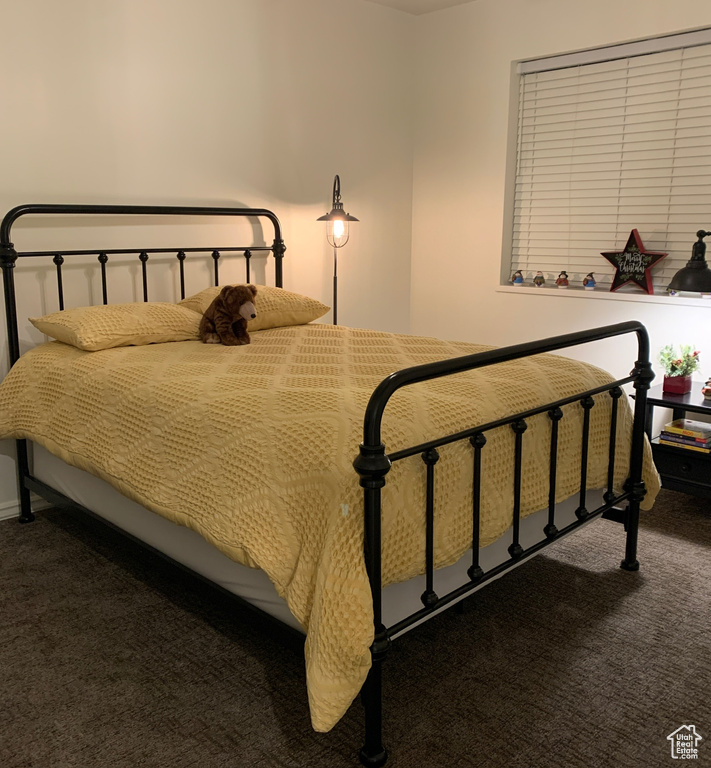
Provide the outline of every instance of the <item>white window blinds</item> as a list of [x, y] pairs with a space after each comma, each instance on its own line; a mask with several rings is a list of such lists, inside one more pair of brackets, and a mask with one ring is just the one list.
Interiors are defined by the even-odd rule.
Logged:
[[663, 293], [672, 276], [690, 257], [697, 229], [711, 229], [711, 35], [700, 46], [697, 42], [701, 33], [691, 35], [693, 46], [610, 59], [610, 48], [598, 53], [602, 61], [546, 69], [546, 60], [522, 64], [520, 79], [517, 155], [510, 274], [521, 269], [528, 284], [539, 269], [551, 285], [562, 269], [568, 271], [571, 286], [580, 286], [585, 275], [593, 271], [600, 287], [609, 288], [615, 270], [599, 253], [623, 249], [633, 228], [638, 230], [646, 249], [669, 253], [652, 271], [655, 293]]

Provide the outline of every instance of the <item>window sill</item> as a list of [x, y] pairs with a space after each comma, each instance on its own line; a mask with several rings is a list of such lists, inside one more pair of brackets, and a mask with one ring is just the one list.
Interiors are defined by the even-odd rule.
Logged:
[[684, 296], [650, 295], [643, 293], [627, 293], [613, 292], [603, 289], [597, 289], [590, 291], [580, 288], [574, 288], [560, 289], [556, 287], [549, 288], [545, 287], [538, 288], [532, 285], [517, 286], [509, 285], [496, 287], [495, 292], [516, 294], [530, 296], [530, 295], [563, 297], [587, 300], [599, 300], [626, 301], [679, 306], [706, 307], [711, 308], [711, 295], [700, 297]]

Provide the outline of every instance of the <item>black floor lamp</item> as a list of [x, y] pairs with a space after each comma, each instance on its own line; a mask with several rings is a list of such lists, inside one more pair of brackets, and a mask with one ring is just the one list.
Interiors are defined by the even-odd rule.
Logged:
[[344, 211], [340, 193], [340, 179], [337, 174], [334, 179], [332, 208], [330, 212], [318, 218], [317, 221], [327, 221], [326, 233], [329, 244], [333, 247], [334, 261], [333, 288], [333, 324], [337, 325], [337, 251], [349, 241], [349, 222], [359, 220]]

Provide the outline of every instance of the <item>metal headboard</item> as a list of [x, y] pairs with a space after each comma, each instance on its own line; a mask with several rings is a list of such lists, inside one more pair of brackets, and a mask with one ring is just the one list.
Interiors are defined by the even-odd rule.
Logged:
[[[56, 267], [60, 310], [64, 308], [64, 297], [62, 277], [62, 266], [66, 256], [97, 255], [101, 271], [103, 304], [108, 304], [106, 265], [111, 254], [136, 254], [141, 262], [143, 290], [143, 300], [148, 302], [147, 264], [150, 254], [175, 253], [179, 265], [181, 298], [185, 298], [184, 262], [189, 252], [211, 253], [214, 263], [214, 284], [219, 286], [219, 262], [222, 253], [242, 252], [246, 263], [246, 281], [250, 282], [250, 258], [254, 252], [271, 251], [275, 259], [275, 285], [283, 288], [282, 260], [286, 249], [282, 236], [280, 223], [274, 213], [266, 209], [210, 207], [113, 205], [62, 205], [28, 204], [15, 207], [7, 213], [0, 224], [0, 265], [3, 275], [10, 366], [14, 364], [20, 356], [19, 339], [14, 279], [14, 268], [18, 257], [51, 257]], [[85, 215], [208, 216], [263, 218], [269, 219], [274, 227], [274, 238], [272, 246], [260, 245], [219, 247], [96, 249], [84, 250], [16, 251], [11, 239], [11, 229], [15, 221], [23, 215]]]

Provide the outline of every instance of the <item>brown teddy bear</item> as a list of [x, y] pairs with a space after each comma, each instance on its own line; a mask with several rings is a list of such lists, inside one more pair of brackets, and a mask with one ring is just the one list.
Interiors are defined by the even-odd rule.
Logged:
[[199, 335], [203, 343], [219, 343], [232, 346], [250, 344], [250, 337], [247, 331], [247, 321], [256, 317], [256, 311], [254, 300], [258, 289], [253, 285], [238, 285], [236, 286], [225, 286], [205, 311], [199, 326]]

